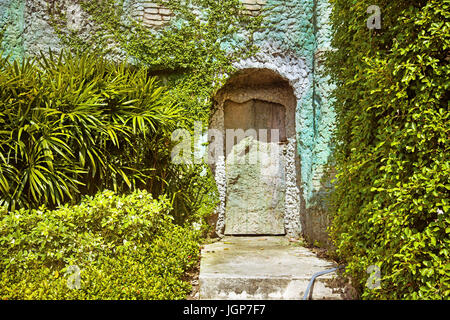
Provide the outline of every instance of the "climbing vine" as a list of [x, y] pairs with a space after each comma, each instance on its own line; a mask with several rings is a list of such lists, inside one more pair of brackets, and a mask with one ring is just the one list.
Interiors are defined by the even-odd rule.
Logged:
[[49, 7], [54, 28], [62, 41], [67, 47], [77, 51], [94, 50], [100, 54], [128, 60], [134, 64], [146, 66], [152, 74], [160, 76], [172, 90], [174, 100], [184, 106], [191, 119], [207, 121], [209, 115], [210, 99], [216, 89], [221, 85], [223, 77], [233, 72], [233, 62], [254, 54], [257, 49], [253, 41], [253, 34], [261, 29], [263, 15], [255, 16], [248, 15], [239, 0], [225, 0], [221, 1], [201, 0], [184, 1], [174, 0], [155, 0], [154, 2], [172, 11], [172, 21], [159, 28], [151, 28], [132, 16], [132, 7], [129, 1], [105, 0], [100, 2], [96, 1], [79, 1], [84, 17], [77, 30], [68, 28], [67, 7], [57, 2]]

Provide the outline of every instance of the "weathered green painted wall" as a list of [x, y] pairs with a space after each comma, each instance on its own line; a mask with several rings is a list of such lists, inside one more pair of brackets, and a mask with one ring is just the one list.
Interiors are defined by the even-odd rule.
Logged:
[[0, 0], [0, 32], [3, 32], [3, 37], [1, 45], [1, 49], [4, 51], [2, 55], [11, 55], [11, 58], [21, 58], [24, 54], [23, 40], [24, 26], [25, 26], [24, 19], [25, 2], [20, 0]]
[[332, 99], [330, 97], [333, 86], [328, 76], [324, 76], [324, 60], [323, 53], [331, 48], [330, 42], [331, 38], [331, 27], [328, 22], [328, 18], [331, 12], [331, 6], [327, 0], [317, 0], [315, 7], [315, 35], [314, 72], [314, 99], [313, 103], [314, 111], [314, 145], [313, 149], [310, 180], [308, 180], [309, 186], [305, 194], [306, 200], [305, 228], [308, 241], [328, 242], [326, 229], [329, 223], [327, 211], [327, 202], [325, 198], [331, 187], [329, 179], [322, 181], [323, 173], [323, 166], [328, 163], [331, 153], [332, 146], [331, 143], [333, 132], [335, 128], [335, 119], [336, 115], [334, 111]]

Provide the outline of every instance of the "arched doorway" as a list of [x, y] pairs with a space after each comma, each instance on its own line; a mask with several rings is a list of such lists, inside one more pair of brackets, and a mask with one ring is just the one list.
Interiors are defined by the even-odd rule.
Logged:
[[267, 69], [245, 69], [233, 76], [217, 94], [215, 107], [210, 124], [210, 129], [217, 129], [223, 133], [224, 164], [213, 167], [217, 176], [223, 177], [222, 184], [218, 183], [221, 200], [217, 228], [220, 234], [233, 235], [281, 235], [289, 233], [289, 229], [295, 228], [292, 220], [299, 220], [298, 211], [290, 212], [287, 203], [293, 198], [292, 194], [298, 192], [297, 186], [298, 158], [296, 154], [295, 110], [296, 106], [296, 99], [292, 88], [287, 81], [275, 72]]

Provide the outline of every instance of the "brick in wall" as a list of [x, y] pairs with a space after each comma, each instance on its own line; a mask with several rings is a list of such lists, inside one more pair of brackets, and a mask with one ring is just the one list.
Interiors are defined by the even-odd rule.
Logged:
[[[153, 27], [161, 26], [167, 23], [171, 18], [173, 16], [170, 10], [152, 1], [144, 1], [137, 2], [134, 9], [135, 15], [136, 18], [141, 19], [144, 24]], [[247, 14], [255, 15], [259, 13], [263, 7], [267, 0], [241, 0], [244, 6]]]

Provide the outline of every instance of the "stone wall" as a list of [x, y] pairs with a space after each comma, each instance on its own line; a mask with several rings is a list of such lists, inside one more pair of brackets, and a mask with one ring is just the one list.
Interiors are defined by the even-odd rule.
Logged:
[[[296, 98], [295, 123], [296, 135], [289, 143], [289, 152], [296, 154], [295, 163], [290, 163], [292, 173], [286, 178], [290, 190], [286, 196], [287, 211], [299, 218], [300, 222], [294, 233], [303, 235], [311, 242], [326, 242], [327, 208], [325, 197], [329, 186], [322, 182], [323, 168], [330, 156], [330, 144], [335, 115], [329, 94], [332, 89], [329, 80], [320, 74], [323, 68], [322, 57], [324, 51], [329, 50], [330, 32], [328, 21], [330, 6], [326, 0], [241, 0], [250, 14], [256, 14], [264, 8], [267, 12], [266, 29], [254, 36], [261, 49], [254, 57], [236, 63], [237, 69], [267, 69], [277, 73], [290, 85]], [[49, 48], [60, 49], [60, 43], [49, 23], [47, 4], [56, 1], [44, 0], [0, 0], [0, 30], [4, 29], [4, 37], [2, 42], [3, 54], [9, 54], [14, 58], [34, 55]], [[140, 19], [151, 27], [159, 27], [170, 22], [171, 14], [166, 8], [159, 7], [153, 1], [137, 0], [127, 0], [126, 4], [135, 18]], [[86, 25], [80, 22], [83, 18], [76, 0], [59, 0], [70, 8], [67, 12], [70, 27], [80, 32], [87, 32]], [[226, 189], [223, 174], [219, 172], [217, 178], [219, 189]]]
[[331, 49], [330, 41], [331, 37], [331, 28], [328, 22], [328, 18], [331, 12], [331, 6], [327, 1], [319, 0], [315, 6], [315, 36], [314, 69], [314, 91], [313, 100], [315, 117], [314, 144], [312, 156], [310, 188], [307, 188], [304, 217], [304, 233], [307, 239], [311, 242], [317, 241], [320, 244], [328, 244], [329, 241], [326, 228], [328, 227], [329, 223], [327, 196], [331, 188], [329, 175], [324, 176], [325, 171], [323, 166], [328, 163], [331, 153], [332, 148], [331, 143], [332, 135], [335, 128], [335, 119], [336, 115], [333, 106], [333, 102], [330, 97], [333, 86], [329, 78], [323, 76], [324, 66], [324, 53]]

